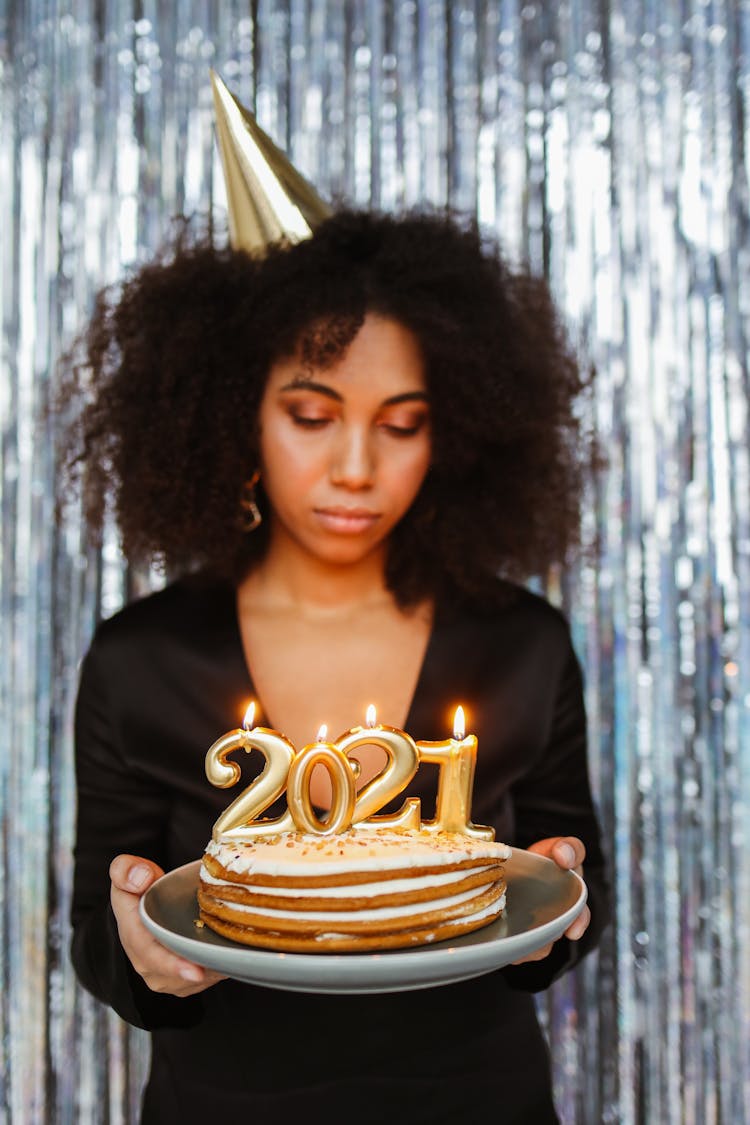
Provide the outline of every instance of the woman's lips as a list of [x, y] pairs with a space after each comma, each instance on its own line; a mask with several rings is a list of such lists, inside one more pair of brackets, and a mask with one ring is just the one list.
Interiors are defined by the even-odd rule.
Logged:
[[380, 519], [380, 514], [367, 509], [359, 508], [329, 507], [331, 508], [315, 508], [315, 515], [326, 530], [342, 534], [359, 534], [370, 529]]

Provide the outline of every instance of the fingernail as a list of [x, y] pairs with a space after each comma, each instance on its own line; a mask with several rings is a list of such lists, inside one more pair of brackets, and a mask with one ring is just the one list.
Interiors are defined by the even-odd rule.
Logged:
[[135, 865], [130, 870], [128, 874], [128, 882], [135, 890], [141, 890], [149, 879], [151, 874], [150, 869], [144, 865]]
[[201, 981], [203, 977], [202, 971], [198, 968], [193, 966], [186, 966], [179, 970], [179, 976], [183, 979], [190, 982], [197, 983]]
[[568, 844], [562, 843], [557, 846], [556, 853], [562, 862], [570, 866], [574, 865], [575, 859], [575, 850]]

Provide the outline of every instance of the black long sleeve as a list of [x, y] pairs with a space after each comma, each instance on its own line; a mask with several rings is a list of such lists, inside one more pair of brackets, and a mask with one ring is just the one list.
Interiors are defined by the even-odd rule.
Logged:
[[[123, 851], [148, 858], [168, 870], [199, 858], [228, 797], [208, 783], [203, 769], [206, 750], [219, 735], [239, 723], [248, 699], [257, 696], [243, 653], [232, 588], [181, 582], [129, 606], [100, 627], [83, 666], [76, 717], [78, 816], [73, 906], [73, 960], [82, 984], [131, 1023], [153, 1030], [153, 1063], [142, 1121], [197, 1123], [217, 1114], [286, 1121], [321, 1108], [345, 1116], [355, 1095], [362, 1125], [388, 1116], [396, 1125], [430, 1113], [494, 1113], [500, 1097], [508, 1119], [548, 1121], [536, 1104], [551, 1106], [546, 1052], [530, 993], [546, 986], [594, 943], [606, 916], [607, 892], [597, 826], [586, 771], [585, 721], [580, 676], [565, 621], [547, 602], [521, 591], [502, 609], [437, 617], [405, 727], [416, 740], [446, 738], [451, 704], [464, 702], [479, 747], [472, 813], [475, 822], [494, 824], [498, 838], [521, 848], [542, 837], [571, 834], [582, 838], [587, 848], [586, 876], [593, 918], [589, 932], [581, 943], [557, 942], [549, 958], [441, 988], [368, 996], [324, 996], [290, 993], [225, 981], [193, 998], [181, 999], [152, 993], [131, 966], [121, 946], [109, 901], [109, 864]], [[435, 807], [438, 769], [420, 768], [406, 795], [421, 797], [425, 818]], [[223, 1083], [206, 1080], [206, 1062], [221, 1043]], [[426, 1029], [453, 1027], [459, 1011], [461, 1034], [425, 1034]], [[292, 1072], [284, 1043], [297, 1033]], [[360, 1037], [350, 1031], [367, 1028], [367, 1051]]]
[[75, 726], [78, 805], [72, 920], [73, 928], [72, 957], [78, 976], [86, 988], [130, 1023], [150, 1030], [162, 1026], [186, 1026], [200, 1018], [202, 1006], [198, 997], [187, 1000], [152, 992], [132, 967], [120, 943], [115, 916], [110, 905], [108, 867], [114, 856], [124, 852], [164, 863], [163, 829], [169, 813], [169, 792], [128, 763], [117, 726], [117, 713], [109, 689], [106, 657], [95, 640], [84, 662], [77, 701]]
[[586, 933], [576, 942], [560, 937], [547, 959], [505, 968], [504, 976], [511, 987], [539, 991], [545, 989], [595, 947], [610, 916], [610, 898], [605, 859], [601, 845], [600, 831], [591, 795], [587, 761], [587, 735], [581, 669], [571, 645], [561, 674], [551, 729], [551, 738], [537, 765], [511, 787], [517, 830], [515, 845], [526, 848], [536, 841], [553, 836], [579, 836], [587, 847], [582, 876], [586, 882], [591, 920]]

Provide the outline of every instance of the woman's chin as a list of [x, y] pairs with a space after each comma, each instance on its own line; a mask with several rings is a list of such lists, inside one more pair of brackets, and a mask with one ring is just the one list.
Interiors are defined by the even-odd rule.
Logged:
[[271, 553], [291, 551], [303, 553], [313, 563], [334, 566], [355, 566], [373, 558], [373, 554], [381, 554], [385, 557], [387, 538], [381, 534], [374, 534], [372, 527], [357, 533], [347, 530], [343, 532], [321, 529], [319, 525], [311, 529], [305, 529], [295, 534], [290, 532], [283, 524], [273, 529], [271, 537]]
[[385, 552], [385, 543], [379, 536], [376, 540], [373, 536], [348, 534], [346, 535], [328, 535], [324, 537], [317, 537], [311, 553], [316, 557], [319, 562], [340, 566], [352, 566], [371, 559], [374, 554]]

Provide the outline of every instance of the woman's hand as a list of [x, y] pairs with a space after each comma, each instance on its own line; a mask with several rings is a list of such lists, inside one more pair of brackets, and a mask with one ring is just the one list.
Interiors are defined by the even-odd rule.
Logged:
[[152, 991], [185, 997], [201, 992], [224, 978], [220, 975], [173, 954], [153, 938], [142, 922], [139, 913], [139, 901], [145, 892], [164, 872], [157, 864], [139, 857], [124, 854], [115, 857], [110, 867], [111, 891], [111, 904], [117, 923], [121, 943], [134, 968]]
[[[560, 868], [572, 870], [582, 878], [582, 864], [586, 854], [583, 842], [576, 837], [551, 837], [536, 842], [529, 847], [528, 851], [551, 858]], [[579, 940], [588, 927], [591, 916], [588, 905], [584, 905], [582, 910], [563, 934], [570, 940]], [[513, 964], [519, 964], [529, 961], [543, 960], [552, 951], [553, 943], [549, 943]]]

